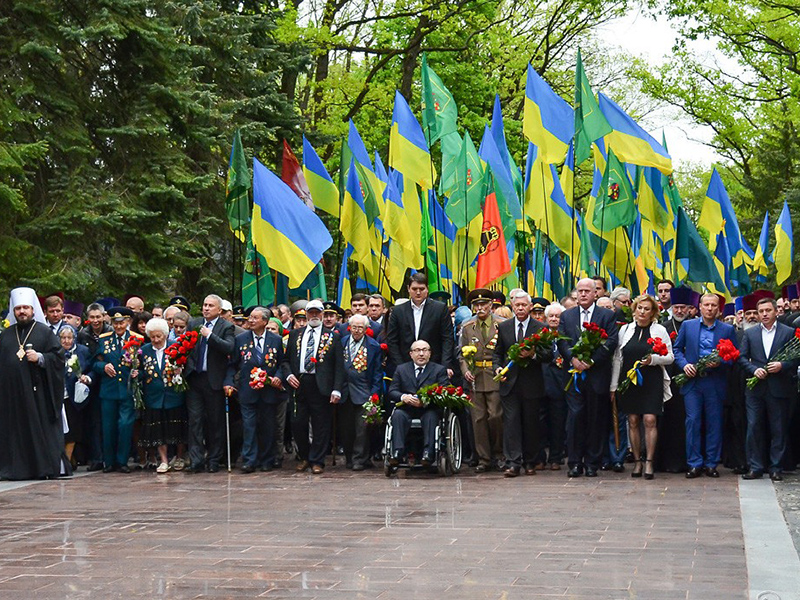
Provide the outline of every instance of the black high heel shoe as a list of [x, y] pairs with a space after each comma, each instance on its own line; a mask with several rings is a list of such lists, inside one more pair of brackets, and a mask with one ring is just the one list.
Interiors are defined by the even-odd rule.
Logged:
[[[654, 478], [654, 472], [649, 472], [645, 471], [644, 474], [644, 479], [647, 480], [653, 480]], [[652, 469], [652, 462], [654, 461], [647, 459], [649, 460], [645, 460], [645, 463], [649, 463]]]
[[631, 473], [631, 478], [642, 478], [642, 473], [643, 465], [641, 460], [634, 460], [634, 465], [633, 470]]

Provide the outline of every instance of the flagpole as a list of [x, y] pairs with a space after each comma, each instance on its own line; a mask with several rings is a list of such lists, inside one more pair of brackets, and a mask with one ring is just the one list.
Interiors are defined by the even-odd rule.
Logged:
[[[546, 196], [545, 197], [544, 207], [545, 223], [547, 234], [546, 249], [545, 254], [543, 258], [549, 262], [549, 251], [550, 239], [549, 222], [547, 205]], [[540, 163], [542, 172], [543, 192], [544, 194], [544, 178], [545, 174], [544, 163]], [[542, 282], [542, 296], [544, 296], [544, 279]], [[552, 291], [552, 280], [551, 282], [551, 293]], [[544, 267], [543, 269], [543, 279], [544, 277]], [[552, 269], [551, 271], [551, 279], [552, 277]]]
[[[469, 189], [469, 171], [466, 151], [464, 151], [464, 165], [465, 169], [464, 176], [464, 181], [465, 185], [463, 202], [464, 204], [465, 228], [465, 234], [464, 253], [460, 270], [461, 279], [465, 296], [469, 286], [469, 276], [468, 272], [469, 266], [469, 225], [468, 204], [467, 200]], [[463, 143], [466, 144], [466, 135]]]
[[256, 280], [257, 305], [261, 306], [260, 289], [260, 261], [258, 255], [257, 249], [254, 240], [253, 243], [253, 248], [256, 260], [255, 261], [255, 268], [254, 268]]
[[[574, 145], [573, 147], [573, 160], [572, 193], [572, 226], [570, 250], [570, 286], [574, 288], [578, 270], [574, 254], [575, 254], [575, 240], [577, 225], [577, 215], [575, 193], [575, 185], [577, 166], [574, 161]], [[567, 168], [566, 161], [564, 167]]]

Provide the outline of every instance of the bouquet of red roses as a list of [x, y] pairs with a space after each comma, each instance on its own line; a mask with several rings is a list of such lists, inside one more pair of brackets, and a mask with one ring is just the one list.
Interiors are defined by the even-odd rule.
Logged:
[[368, 401], [364, 403], [362, 417], [364, 420], [366, 425], [378, 425], [382, 424], [384, 412], [380, 404], [380, 399], [377, 393], [372, 395]]
[[[739, 352], [730, 339], [723, 338], [718, 343], [715, 349], [709, 354], [699, 359], [694, 365], [697, 372], [696, 377], [701, 377], [705, 375], [707, 371], [721, 361], [730, 362], [737, 360], [739, 357]], [[683, 386], [691, 379], [686, 374], [682, 373], [674, 377], [674, 382], [679, 386]]]
[[249, 384], [250, 387], [255, 390], [259, 390], [264, 388], [269, 379], [267, 371], [258, 367], [253, 367], [250, 373]]
[[[583, 322], [583, 330], [577, 342], [572, 349], [572, 357], [577, 359], [591, 366], [593, 362], [592, 356], [597, 349], [601, 346], [608, 337], [607, 332], [597, 324], [592, 322]], [[585, 373], [580, 372], [573, 368], [568, 371], [572, 376], [567, 383], [565, 390], [568, 390], [571, 385], [575, 384], [577, 390], [577, 380], [585, 377]]]
[[666, 356], [669, 351], [667, 345], [659, 338], [649, 338], [647, 341], [651, 348], [642, 358], [636, 361], [628, 371], [624, 379], [619, 382], [617, 390], [618, 394], [623, 394], [627, 390], [630, 385], [642, 385], [642, 376], [640, 369], [644, 360], [653, 355], [660, 356]]
[[138, 369], [140, 364], [139, 356], [144, 338], [132, 335], [122, 348], [123, 352], [120, 362], [122, 366], [128, 366], [132, 369], [128, 377], [127, 388], [133, 399], [135, 409], [142, 410], [145, 408], [141, 383], [138, 377], [133, 377], [132, 373]]
[[432, 405], [442, 408], [458, 409], [473, 406], [468, 396], [464, 391], [462, 387], [450, 386], [443, 386], [439, 384], [432, 384], [422, 388], [418, 391], [417, 396], [424, 407]]
[[[779, 362], [795, 360], [800, 358], [800, 328], [795, 329], [795, 336], [777, 352], [768, 362]], [[746, 384], [748, 389], [751, 390], [761, 381], [759, 378], [754, 376], [747, 379]]]
[[[534, 354], [541, 354], [550, 350], [553, 344], [559, 337], [557, 331], [544, 327], [540, 331], [525, 338], [522, 341], [512, 345], [508, 350], [509, 363], [501, 369], [499, 373], [493, 377], [493, 381], [500, 381], [507, 373], [512, 366], [516, 364], [521, 368], [525, 368], [529, 363]], [[522, 351], [530, 352], [530, 356], [523, 357], [520, 355]]]
[[189, 355], [199, 341], [199, 334], [195, 331], [187, 331], [179, 336], [176, 341], [165, 350], [166, 357], [164, 371], [165, 382], [169, 386], [173, 387], [177, 391], [185, 391], [189, 386], [182, 376], [183, 369], [186, 364]]

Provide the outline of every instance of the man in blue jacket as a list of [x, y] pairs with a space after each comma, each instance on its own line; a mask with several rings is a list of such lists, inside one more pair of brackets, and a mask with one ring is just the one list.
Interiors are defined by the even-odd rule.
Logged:
[[[700, 318], [684, 322], [673, 346], [676, 364], [690, 379], [683, 387], [686, 415], [686, 451], [688, 468], [686, 478], [697, 478], [705, 472], [709, 477], [719, 477], [717, 466], [721, 459], [723, 420], [723, 405], [727, 390], [727, 365], [720, 363], [707, 370], [705, 377], [697, 377], [696, 361], [712, 353], [721, 339], [728, 339], [736, 346], [734, 327], [716, 319], [720, 312], [720, 299], [716, 294], [708, 293], [702, 296], [700, 302]], [[705, 420], [705, 457], [701, 452], [702, 445], [701, 426]]]
[[380, 393], [383, 374], [382, 367], [382, 351], [378, 342], [365, 334], [370, 324], [369, 318], [362, 314], [355, 314], [349, 318], [350, 333], [342, 338], [346, 380], [339, 403], [342, 422], [342, 433], [347, 467], [359, 472], [373, 466], [369, 457], [369, 443], [366, 424], [363, 418], [363, 405]]

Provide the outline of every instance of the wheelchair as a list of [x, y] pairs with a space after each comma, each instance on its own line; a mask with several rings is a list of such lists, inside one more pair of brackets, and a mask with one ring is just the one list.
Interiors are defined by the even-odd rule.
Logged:
[[[445, 408], [435, 430], [435, 468], [439, 474], [444, 476], [458, 474], [462, 465], [462, 435], [460, 423], [453, 409]], [[384, 475], [389, 478], [402, 468], [417, 470], [424, 469], [419, 460], [422, 454], [423, 442], [423, 435], [421, 419], [412, 419], [406, 442], [406, 461], [394, 467], [389, 463], [392, 455], [392, 422], [390, 416], [385, 429], [384, 456]], [[418, 459], [413, 462], [407, 458], [414, 456]]]

